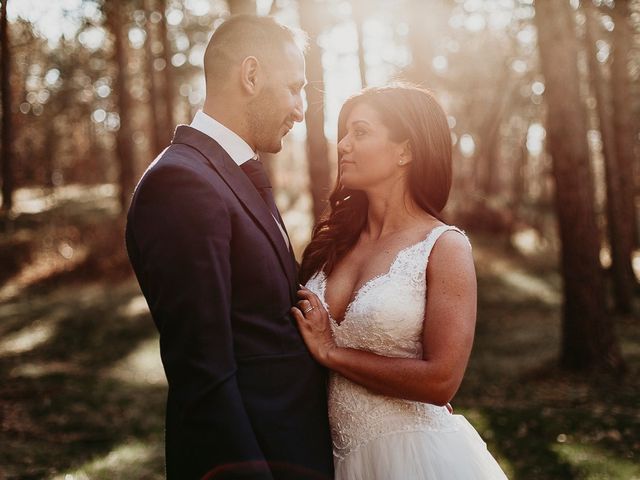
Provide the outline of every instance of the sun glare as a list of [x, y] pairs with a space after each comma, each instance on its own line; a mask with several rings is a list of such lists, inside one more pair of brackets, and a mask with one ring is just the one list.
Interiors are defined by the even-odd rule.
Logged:
[[166, 385], [166, 379], [160, 359], [159, 340], [155, 337], [141, 343], [133, 352], [110, 367], [106, 373], [110, 378], [135, 384], [150, 385]]
[[53, 480], [88, 480], [92, 478], [134, 478], [148, 478], [149, 472], [145, 472], [145, 465], [151, 461], [156, 457], [161, 457], [162, 453], [162, 445], [134, 440], [129, 440], [117, 446], [107, 454], [103, 456], [86, 463], [73, 471], [69, 471], [53, 477]]
[[30, 351], [47, 342], [56, 332], [56, 324], [51, 322], [37, 321], [19, 331], [4, 337], [0, 342], [0, 356], [14, 355]]

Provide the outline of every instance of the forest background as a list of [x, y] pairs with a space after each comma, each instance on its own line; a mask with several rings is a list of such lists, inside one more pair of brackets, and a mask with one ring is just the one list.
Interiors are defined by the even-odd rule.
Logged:
[[407, 79], [431, 89], [447, 111], [454, 148], [454, 184], [445, 217], [471, 234], [479, 281], [479, 311], [474, 350], [463, 385], [452, 404], [474, 424], [511, 479], [640, 479], [640, 106], [640, 0], [628, 0], [0, 0], [1, 157], [0, 170], [0, 479], [163, 478], [163, 427], [166, 384], [159, 358], [157, 334], [127, 260], [123, 239], [124, 217], [135, 183], [148, 164], [169, 144], [176, 124], [188, 123], [203, 101], [202, 56], [210, 34], [230, 14], [247, 12], [275, 16], [281, 23], [306, 30], [311, 39], [307, 58], [306, 117], [286, 138], [283, 152], [265, 157], [280, 207], [299, 258], [336, 176], [336, 117], [343, 101], [363, 87]]

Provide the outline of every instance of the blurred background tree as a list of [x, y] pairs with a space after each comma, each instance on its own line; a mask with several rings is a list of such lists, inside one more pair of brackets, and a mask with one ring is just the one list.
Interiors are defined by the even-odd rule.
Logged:
[[3, 210], [10, 210], [13, 203], [13, 178], [12, 165], [13, 161], [11, 135], [11, 128], [12, 122], [11, 115], [6, 115], [6, 112], [11, 112], [11, 60], [10, 41], [8, 29], [7, 6], [7, 0], [1, 2], [0, 11], [0, 19], [1, 67], [1, 74], [0, 84], [2, 88], [2, 95], [1, 102], [3, 114], [1, 135], [2, 143], [2, 149], [0, 154], [2, 157], [2, 204]]
[[601, 243], [595, 216], [594, 187], [587, 137], [587, 115], [579, 93], [581, 80], [578, 68], [579, 41], [575, 32], [573, 13], [568, 3], [549, 0], [537, 0], [536, 5], [536, 20], [542, 69], [546, 83], [548, 110], [547, 128], [549, 137], [549, 150], [553, 160], [557, 211], [560, 232], [564, 286], [564, 315], [561, 360], [563, 365], [576, 369], [589, 369], [599, 363], [607, 364], [616, 369], [620, 368], [621, 360], [613, 334], [613, 327], [606, 313], [606, 294], [599, 257]]
[[299, 12], [301, 28], [309, 35], [309, 45], [306, 60], [306, 68], [307, 84], [305, 88], [307, 107], [305, 116], [308, 174], [310, 179], [309, 186], [312, 199], [314, 223], [318, 221], [328, 204], [328, 199], [330, 191], [330, 170], [327, 141], [325, 135], [325, 124], [324, 75], [322, 61], [322, 48], [318, 43], [318, 38], [330, 19], [325, 7], [321, 2], [315, 1], [301, 2]]

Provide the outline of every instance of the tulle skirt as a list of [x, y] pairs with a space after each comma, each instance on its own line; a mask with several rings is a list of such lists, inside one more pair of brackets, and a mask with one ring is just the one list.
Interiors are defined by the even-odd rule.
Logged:
[[485, 443], [465, 418], [460, 415], [452, 415], [452, 421], [459, 422], [459, 428], [454, 431], [423, 431], [390, 433], [371, 440], [350, 453], [344, 458], [335, 460], [335, 480], [490, 480], [507, 478], [498, 464], [488, 451]]

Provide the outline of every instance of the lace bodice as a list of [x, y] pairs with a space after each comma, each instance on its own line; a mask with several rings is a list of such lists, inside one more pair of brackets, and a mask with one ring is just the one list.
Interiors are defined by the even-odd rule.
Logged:
[[[422, 358], [422, 338], [426, 293], [426, 269], [429, 255], [435, 243], [442, 233], [449, 230], [461, 231], [455, 227], [445, 225], [433, 229], [422, 241], [401, 250], [397, 255], [387, 272], [368, 281], [359, 289], [346, 309], [343, 320], [339, 325], [331, 318], [334, 339], [339, 346], [364, 350], [389, 357]], [[458, 428], [446, 408], [423, 403], [404, 400], [376, 394], [333, 372], [329, 384], [329, 416], [332, 432], [334, 454], [338, 460], [372, 439], [389, 433], [428, 430], [445, 431]], [[327, 309], [324, 296], [327, 278], [321, 270], [309, 280], [306, 287], [316, 293]]]

